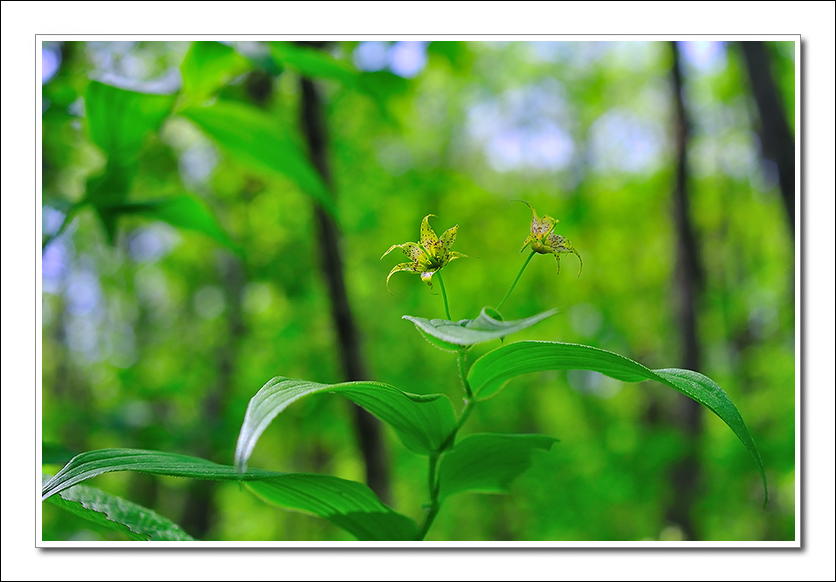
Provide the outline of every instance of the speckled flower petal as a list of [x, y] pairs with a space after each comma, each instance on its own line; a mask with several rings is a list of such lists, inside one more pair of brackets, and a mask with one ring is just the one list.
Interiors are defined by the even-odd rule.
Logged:
[[423, 218], [420, 229], [420, 244], [411, 242], [394, 245], [387, 250], [381, 258], [387, 255], [396, 248], [400, 248], [412, 262], [399, 264], [392, 270], [387, 278], [387, 289], [389, 277], [394, 273], [400, 271], [407, 271], [420, 275], [421, 279], [432, 288], [432, 275], [454, 259], [467, 257], [466, 255], [450, 250], [456, 237], [458, 225], [445, 231], [440, 240], [429, 224], [429, 218], [434, 214], [430, 214]]
[[525, 201], [519, 200], [528, 206], [532, 212], [532, 222], [530, 235], [537, 239], [541, 240], [552, 231], [558, 220], [547, 215], [546, 215], [539, 219], [535, 210], [530, 204]]
[[439, 240], [436, 234], [430, 225], [428, 220], [431, 216], [436, 217], [432, 214], [428, 214], [422, 221], [420, 229], [420, 243], [428, 253], [432, 253]]
[[563, 236], [552, 233], [547, 238], [545, 242], [546, 245], [556, 257], [558, 266], [558, 272], [559, 274], [560, 262], [559, 254], [564, 253], [572, 253], [579, 257], [580, 264], [580, 268], [578, 276], [580, 276], [582, 269], [582, 259], [579, 253], [574, 248], [570, 241]]
[[382, 256], [386, 256], [389, 252], [395, 248], [400, 248], [405, 255], [412, 261], [413, 272], [418, 273], [432, 266], [432, 261], [423, 248], [416, 243], [410, 242], [409, 242], [398, 245], [394, 245]]
[[436, 244], [435, 257], [438, 263], [443, 266], [451, 260], [451, 247], [457, 236], [458, 224], [444, 232]]

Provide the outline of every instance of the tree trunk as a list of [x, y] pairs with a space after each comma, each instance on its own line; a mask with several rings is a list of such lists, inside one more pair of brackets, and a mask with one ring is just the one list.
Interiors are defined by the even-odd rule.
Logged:
[[779, 184], [791, 231], [794, 239], [795, 213], [795, 146], [777, 85], [771, 71], [769, 57], [765, 43], [761, 41], [737, 42], [743, 54], [754, 98], [757, 105], [760, 121], [759, 135], [761, 139], [762, 157], [774, 163], [777, 168]]
[[[343, 373], [347, 381], [367, 380], [368, 376], [360, 348], [360, 336], [351, 309], [345, 285], [340, 244], [340, 234], [334, 220], [319, 204], [315, 203], [315, 217], [318, 229], [321, 253], [321, 269], [327, 285], [330, 299], [332, 316], [338, 340], [340, 359]], [[390, 499], [389, 474], [381, 428], [378, 420], [365, 410], [352, 404], [360, 449], [365, 462], [367, 483], [385, 503]], [[327, 155], [327, 133], [321, 110], [320, 97], [316, 86], [312, 80], [303, 77], [301, 81], [302, 99], [302, 123], [311, 161], [333, 195], [334, 190]]]
[[[675, 144], [677, 159], [675, 184], [673, 196], [673, 210], [677, 236], [675, 287], [677, 315], [683, 352], [682, 364], [685, 369], [699, 370], [701, 357], [696, 325], [696, 312], [703, 280], [703, 272], [689, 210], [688, 171], [687, 151], [690, 134], [690, 125], [683, 99], [683, 85], [678, 46], [672, 41], [673, 64], [671, 73], [673, 82], [675, 119]], [[677, 408], [670, 413], [674, 421], [682, 430], [686, 438], [686, 453], [673, 467], [671, 478], [674, 495], [671, 505], [666, 509], [666, 518], [681, 528], [686, 539], [695, 540], [697, 536], [691, 514], [695, 500], [700, 476], [700, 469], [696, 454], [696, 447], [701, 431], [702, 408], [695, 400], [684, 397], [677, 400]]]

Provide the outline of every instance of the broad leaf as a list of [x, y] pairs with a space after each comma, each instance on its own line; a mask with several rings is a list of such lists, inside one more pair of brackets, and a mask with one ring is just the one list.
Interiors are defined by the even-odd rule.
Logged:
[[332, 215], [336, 215], [336, 207], [322, 180], [297, 143], [290, 136], [287, 129], [281, 127], [274, 118], [255, 107], [238, 103], [218, 102], [210, 106], [188, 107], [180, 113], [195, 123], [212, 139], [234, 158], [256, 171], [268, 173], [275, 173], [288, 177], [297, 183], [302, 190], [318, 202]]
[[753, 456], [761, 475], [765, 492], [765, 505], [768, 498], [768, 492], [764, 467], [756, 446], [738, 410], [726, 393], [710, 378], [691, 370], [671, 369], [651, 370], [628, 358], [605, 350], [583, 345], [555, 342], [521, 341], [494, 349], [475, 361], [468, 372], [468, 380], [478, 400], [483, 400], [492, 396], [502, 389], [510, 379], [523, 374], [540, 371], [564, 369], [579, 369], [595, 371], [625, 382], [639, 382], [647, 380], [654, 380], [675, 389], [707, 407], [727, 424]]
[[[285, 508], [306, 512], [323, 518], [361, 539], [382, 539], [378, 535], [393, 539], [415, 539], [417, 528], [410, 519], [395, 512], [381, 502], [369, 488], [362, 484], [325, 475], [286, 473], [258, 470], [238, 471], [232, 466], [220, 465], [204, 459], [172, 453], [130, 449], [107, 449], [83, 453], [75, 457], [43, 487], [42, 498], [46, 500], [81, 482], [104, 473], [116, 471], [130, 471], [148, 474], [186, 477], [211, 480], [231, 480], [246, 481], [258, 495]], [[382, 532], [376, 533], [378, 526]]]
[[234, 243], [220, 226], [208, 206], [201, 200], [193, 196], [185, 195], [175, 197], [143, 202], [120, 204], [108, 209], [117, 214], [136, 214], [163, 221], [176, 227], [200, 232], [235, 251], [240, 253], [241, 249]]
[[[83, 485], [76, 485], [49, 498], [49, 502], [84, 519], [109, 529], [119, 531], [134, 540], [147, 541], [195, 541], [180, 526], [151, 510], [119, 497], [108, 494], [96, 488]], [[48, 480], [49, 476], [44, 475], [44, 480]]]
[[182, 96], [189, 102], [196, 103], [212, 95], [216, 91], [235, 77], [246, 71], [250, 67], [248, 59], [239, 54], [231, 47], [215, 41], [195, 41], [186, 55], [180, 68], [183, 80]]
[[557, 313], [556, 309], [550, 310], [528, 318], [512, 321], [502, 321], [488, 315], [489, 308], [484, 308], [477, 319], [464, 319], [457, 322], [440, 319], [429, 319], [405, 315], [403, 318], [412, 322], [418, 330], [443, 342], [441, 345], [433, 343], [442, 349], [454, 350], [456, 346], [467, 346], [502, 338], [510, 334], [532, 326], [541, 321]]
[[507, 493], [511, 482], [531, 466], [533, 451], [538, 450], [548, 451], [557, 439], [543, 435], [529, 434], [497, 434], [489, 433], [470, 435], [457, 442], [452, 450], [446, 453], [441, 463], [439, 471], [439, 498], [443, 499], [459, 492]]
[[88, 87], [85, 100], [85, 109], [91, 137], [95, 144], [101, 148], [109, 158], [121, 161], [129, 161], [137, 155], [147, 135], [157, 130], [170, 112], [177, 96], [141, 93], [110, 86], [97, 81], [91, 81]]
[[455, 427], [455, 415], [449, 399], [443, 395], [422, 396], [406, 393], [392, 386], [375, 382], [352, 382], [332, 385], [278, 377], [267, 382], [250, 401], [238, 439], [235, 456], [236, 467], [243, 470], [260, 436], [275, 417], [293, 402], [309, 394], [332, 392], [339, 393], [367, 410], [393, 427], [405, 446], [417, 453], [428, 454], [440, 451]]
[[388, 121], [393, 121], [386, 106], [388, 100], [392, 95], [404, 92], [408, 86], [407, 80], [388, 71], [363, 72], [356, 69], [352, 64], [335, 58], [326, 52], [316, 48], [295, 45], [289, 42], [276, 41], [270, 43], [270, 54], [275, 61], [294, 70], [305, 77], [336, 80], [347, 88], [369, 96], [374, 100], [384, 118]]
[[281, 507], [292, 508], [319, 516], [347, 531], [361, 540], [415, 540], [418, 533], [415, 523], [409, 518], [393, 511], [382, 503], [370, 488], [360, 483], [323, 475], [305, 474], [289, 474], [281, 477], [247, 482], [247, 487], [264, 500]]

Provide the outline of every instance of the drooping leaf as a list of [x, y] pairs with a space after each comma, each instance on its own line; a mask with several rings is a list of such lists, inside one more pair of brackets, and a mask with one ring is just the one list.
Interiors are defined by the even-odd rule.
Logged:
[[204, 459], [172, 453], [132, 449], [107, 449], [83, 453], [75, 457], [57, 474], [45, 484], [42, 490], [42, 499], [46, 500], [81, 482], [107, 472], [130, 471], [148, 474], [185, 477], [210, 480], [246, 481], [258, 495], [285, 508], [302, 511], [325, 519], [361, 539], [379, 539], [376, 528], [381, 528], [379, 535], [391, 536], [391, 539], [414, 539], [417, 529], [410, 519], [395, 512], [381, 502], [369, 488], [362, 484], [327, 475], [284, 473], [252, 469], [242, 473], [231, 466], [217, 464]]
[[425, 396], [410, 394], [388, 385], [375, 382], [352, 382], [337, 384], [324, 384], [281, 377], [276, 377], [267, 382], [249, 402], [236, 447], [235, 466], [243, 470], [260, 436], [278, 414], [295, 401], [310, 394], [333, 392], [341, 394], [392, 426], [406, 447], [420, 454], [429, 454], [439, 451], [455, 428], [455, 415], [449, 399], [443, 394]]
[[[483, 308], [479, 316], [475, 319], [465, 319], [455, 322], [449, 320], [437, 319], [430, 320], [425, 318], [405, 315], [403, 319], [409, 320], [421, 331], [448, 344], [466, 346], [502, 338], [510, 334], [532, 326], [541, 321], [557, 313], [556, 308], [528, 318], [512, 321], [502, 321], [488, 315], [488, 308]], [[445, 346], [441, 344], [442, 349], [450, 349]]]
[[414, 540], [418, 532], [415, 522], [385, 506], [368, 487], [360, 483], [322, 475], [302, 474], [290, 474], [282, 477], [247, 482], [247, 487], [264, 500], [281, 507], [292, 508], [322, 517], [352, 534], [361, 540], [383, 541], [388, 540]]
[[163, 221], [176, 227], [200, 232], [210, 237], [220, 243], [237, 252], [241, 252], [240, 247], [234, 243], [223, 229], [219, 225], [211, 210], [201, 199], [188, 195], [174, 197], [150, 201], [123, 204], [110, 207], [111, 211], [118, 214], [136, 214]]
[[260, 470], [250, 470], [242, 473], [229, 466], [221, 465], [205, 459], [173, 453], [135, 449], [116, 448], [85, 452], [76, 456], [43, 486], [42, 495], [44, 500], [61, 491], [86, 480], [108, 472], [129, 471], [150, 474], [213, 480], [250, 480], [268, 477], [281, 474]]
[[711, 379], [694, 371], [678, 369], [651, 370], [634, 361], [615, 353], [589, 346], [557, 342], [533, 341], [521, 341], [499, 347], [485, 354], [474, 362], [468, 373], [468, 380], [477, 399], [484, 400], [496, 394], [514, 377], [531, 372], [565, 369], [578, 369], [595, 371], [625, 382], [657, 381], [682, 393], [710, 409], [727, 424], [753, 456], [762, 477], [766, 503], [768, 492], [764, 466], [756, 446], [737, 408], [725, 392]]
[[457, 493], [469, 491], [487, 493], [507, 493], [511, 482], [531, 466], [532, 454], [535, 450], [548, 451], [557, 439], [543, 435], [531, 434], [499, 434], [489, 433], [470, 435], [457, 442], [452, 450], [446, 453], [441, 463], [439, 471], [439, 498], [443, 499]]
[[172, 109], [177, 96], [141, 93], [115, 87], [96, 81], [91, 81], [88, 87], [85, 100], [85, 110], [91, 137], [94, 143], [99, 146], [110, 159], [126, 162], [134, 158], [138, 153], [146, 137], [159, 128]]
[[217, 90], [235, 77], [246, 71], [250, 66], [248, 59], [238, 53], [231, 47], [215, 41], [195, 41], [185, 57], [180, 69], [183, 80], [182, 96], [190, 103], [198, 103], [210, 96]]
[[226, 152], [255, 171], [280, 174], [294, 180], [302, 190], [323, 206], [327, 211], [336, 216], [335, 204], [320, 176], [309, 161], [296, 141], [292, 139], [287, 129], [282, 127], [269, 115], [253, 106], [220, 101], [208, 106], [192, 106], [183, 110], [181, 114], [195, 123]]
[[[75, 485], [50, 497], [48, 501], [65, 510], [98, 525], [121, 532], [132, 539], [142, 541], [195, 541], [180, 526], [151, 510], [129, 501], [106, 493], [99, 489], [83, 485]], [[49, 479], [49, 475], [44, 475], [44, 482]]]

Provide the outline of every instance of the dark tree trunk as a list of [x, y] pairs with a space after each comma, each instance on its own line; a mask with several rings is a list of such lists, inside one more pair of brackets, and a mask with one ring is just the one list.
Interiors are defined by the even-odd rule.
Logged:
[[759, 132], [762, 148], [762, 156], [776, 165], [781, 193], [793, 238], [795, 233], [795, 146], [779, 91], [771, 70], [769, 57], [765, 43], [761, 41], [738, 42], [743, 54], [749, 78], [752, 92], [756, 102], [760, 120]]
[[[333, 319], [338, 339], [340, 360], [344, 376], [349, 381], [367, 380], [368, 376], [360, 348], [360, 335], [352, 313], [345, 286], [340, 245], [340, 233], [334, 220], [319, 204], [315, 204], [315, 217], [318, 229], [321, 253], [321, 267], [328, 289]], [[385, 503], [390, 499], [389, 476], [386, 453], [379, 421], [362, 408], [352, 404], [360, 448], [365, 462], [367, 483]], [[304, 77], [301, 81], [302, 99], [302, 123], [311, 161], [330, 191], [334, 192], [327, 153], [327, 135], [322, 113], [319, 93], [313, 81]]]
[[[696, 312], [703, 280], [703, 272], [689, 210], [688, 169], [687, 151], [690, 134], [690, 125], [683, 99], [683, 84], [678, 47], [674, 41], [671, 45], [673, 56], [672, 75], [674, 98], [675, 126], [675, 144], [677, 159], [675, 184], [673, 196], [673, 210], [677, 236], [675, 287], [677, 317], [683, 353], [682, 364], [685, 369], [699, 370], [701, 357], [696, 324]], [[685, 434], [687, 446], [686, 453], [673, 467], [671, 478], [674, 495], [671, 505], [666, 510], [667, 519], [679, 526], [688, 540], [698, 539], [691, 514], [696, 497], [700, 473], [699, 463], [696, 457], [696, 446], [701, 430], [702, 408], [695, 400], [683, 397], [677, 401], [677, 407], [671, 414], [675, 423]]]

